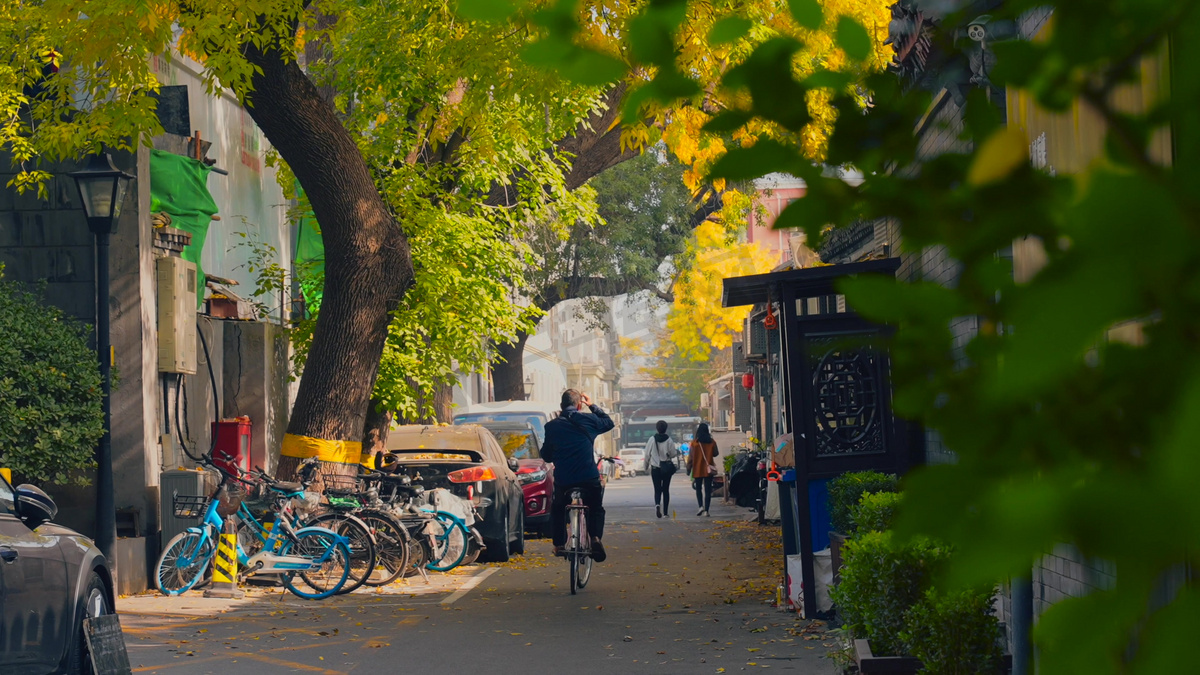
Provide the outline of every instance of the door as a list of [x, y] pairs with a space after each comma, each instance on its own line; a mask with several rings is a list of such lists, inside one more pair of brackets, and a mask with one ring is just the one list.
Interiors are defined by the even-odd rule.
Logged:
[[29, 529], [16, 515], [14, 491], [7, 482], [0, 478], [0, 603], [0, 672], [18, 675], [52, 672], [57, 668], [67, 646], [67, 640], [73, 631], [75, 602], [70, 602], [70, 592], [57, 536], [45, 536]]

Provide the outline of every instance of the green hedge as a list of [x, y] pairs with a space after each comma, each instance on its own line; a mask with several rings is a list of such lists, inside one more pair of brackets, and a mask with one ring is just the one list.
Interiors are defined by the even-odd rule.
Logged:
[[9, 468], [24, 479], [35, 482], [86, 483], [88, 479], [78, 471], [94, 467], [94, 448], [103, 431], [100, 376], [95, 352], [88, 345], [89, 327], [66, 316], [61, 310], [43, 304], [40, 297], [15, 283], [0, 279], [0, 451], [0, 467]]
[[890, 529], [897, 508], [901, 500], [901, 493], [890, 492], [864, 493], [858, 504], [851, 509], [852, 526], [856, 533], [871, 532], [881, 532]]
[[829, 498], [828, 502], [832, 525], [835, 531], [848, 535], [855, 533], [851, 510], [857, 505], [864, 494], [872, 494], [882, 492], [898, 492], [898, 476], [873, 471], [845, 473], [831, 480], [828, 485]]
[[918, 602], [929, 585], [934, 568], [948, 557], [948, 549], [927, 541], [918, 541], [905, 545], [896, 544], [891, 532], [864, 532], [845, 543], [839, 585], [831, 592], [844, 626], [857, 637], [868, 639], [875, 655], [901, 655], [906, 646], [901, 636], [906, 627], [905, 613]]
[[994, 614], [993, 601], [994, 587], [981, 590], [969, 590], [952, 593], [942, 593], [930, 588], [905, 615], [905, 627], [900, 636], [907, 653], [920, 659], [924, 666], [921, 672], [928, 675], [968, 675], [1001, 673], [1003, 665], [1003, 652], [999, 623]]

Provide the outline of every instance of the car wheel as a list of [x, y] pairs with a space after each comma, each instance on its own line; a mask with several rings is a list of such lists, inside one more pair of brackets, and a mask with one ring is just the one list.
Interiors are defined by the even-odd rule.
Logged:
[[483, 552], [484, 560], [488, 562], [505, 563], [509, 561], [511, 553], [509, 535], [510, 531], [510, 521], [507, 512], [504, 517], [501, 539], [495, 542], [485, 541], [486, 547], [485, 551]]
[[75, 637], [68, 656], [66, 674], [71, 675], [92, 675], [93, 671], [90, 654], [87, 647], [84, 620], [112, 613], [114, 609], [109, 606], [107, 588], [98, 573], [92, 571], [81, 600], [81, 605], [77, 611], [77, 617], [75, 629]]

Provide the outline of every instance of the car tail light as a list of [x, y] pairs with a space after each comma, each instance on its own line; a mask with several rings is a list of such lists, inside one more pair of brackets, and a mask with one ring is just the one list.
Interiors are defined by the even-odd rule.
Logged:
[[447, 476], [450, 481], [454, 483], [471, 483], [479, 481], [488, 481], [496, 479], [495, 471], [489, 467], [470, 467], [450, 472]]

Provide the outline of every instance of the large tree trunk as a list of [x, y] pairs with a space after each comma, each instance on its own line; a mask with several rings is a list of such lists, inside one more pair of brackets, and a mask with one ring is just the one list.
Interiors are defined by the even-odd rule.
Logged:
[[515, 341], [511, 343], [493, 343], [493, 347], [500, 358], [492, 364], [491, 368], [495, 399], [499, 401], [512, 400], [518, 401], [525, 399], [524, 387], [523, 354], [529, 334], [523, 331], [518, 333]]
[[250, 46], [247, 57], [263, 70], [254, 79], [254, 90], [248, 100], [248, 112], [289, 165], [307, 195], [322, 230], [326, 259], [324, 294], [309, 353], [287, 429], [279, 472], [283, 477], [293, 476], [301, 455], [318, 454], [325, 472], [346, 473], [356, 470], [368, 407], [387, 333], [391, 313], [414, 279], [408, 241], [378, 192], [365, 161], [331, 104], [323, 98], [294, 60], [284, 61], [276, 51], [263, 53]]

